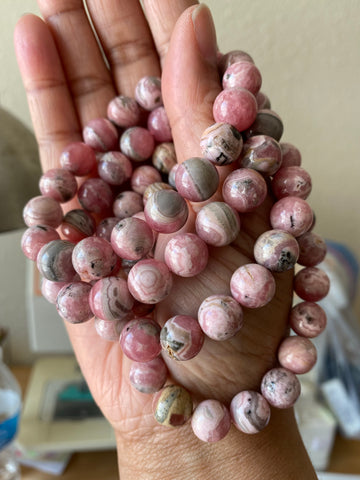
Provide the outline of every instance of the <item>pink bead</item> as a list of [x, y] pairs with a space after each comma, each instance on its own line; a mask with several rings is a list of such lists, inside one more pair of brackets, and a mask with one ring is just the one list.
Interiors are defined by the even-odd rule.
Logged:
[[111, 234], [114, 227], [119, 221], [119, 218], [115, 217], [108, 217], [99, 222], [99, 223], [96, 228], [96, 236], [101, 237], [110, 242], [111, 238]]
[[308, 231], [312, 224], [313, 220], [313, 212], [309, 204], [304, 200], [298, 197], [288, 196], [277, 201], [273, 206], [270, 212], [270, 222], [273, 229], [283, 230], [291, 234], [295, 237], [298, 237]]
[[145, 76], [139, 80], [135, 88], [135, 97], [138, 103], [146, 110], [150, 111], [162, 105], [161, 86], [161, 81], [159, 77], [149, 76]]
[[200, 202], [207, 200], [216, 192], [219, 184], [219, 175], [214, 165], [208, 160], [198, 157], [193, 157], [186, 160], [180, 164], [176, 172], [175, 182], [177, 191], [179, 192], [181, 196], [191, 201]]
[[264, 135], [271, 137], [277, 141], [279, 141], [283, 133], [284, 127], [281, 119], [277, 113], [269, 109], [263, 109], [258, 111], [256, 117], [254, 121], [244, 134], [245, 137], [248, 138], [253, 136]]
[[29, 200], [25, 206], [23, 210], [23, 217], [25, 224], [29, 227], [40, 225], [46, 225], [55, 228], [59, 226], [63, 218], [63, 212], [60, 205], [57, 201], [50, 197], [41, 196], [37, 196]]
[[137, 362], [147, 362], [156, 358], [161, 353], [160, 336], [160, 331], [161, 329], [157, 322], [148, 318], [140, 318], [129, 321], [125, 326], [120, 335], [120, 343], [123, 353], [129, 358]]
[[299, 247], [297, 242], [294, 237], [290, 234], [281, 230], [270, 230], [259, 236], [254, 245], [254, 255], [256, 262], [272, 271], [281, 272], [291, 269], [295, 266], [299, 255]]
[[141, 195], [135, 192], [131, 191], [123, 191], [116, 197], [113, 206], [113, 212], [115, 216], [119, 219], [127, 218], [133, 215], [138, 212], [143, 210], [143, 201]]
[[119, 342], [120, 335], [124, 327], [128, 322], [128, 319], [114, 320], [105, 320], [94, 317], [94, 323], [95, 329], [98, 335], [103, 339], [110, 342]]
[[148, 130], [142, 127], [135, 126], [125, 130], [121, 136], [120, 141], [120, 147], [123, 154], [124, 154], [132, 160], [137, 162], [141, 162], [149, 159], [152, 155], [155, 147], [154, 138]]
[[171, 186], [171, 187], [176, 188], [175, 181], [176, 176], [176, 172], [179, 166], [179, 164], [177, 164], [173, 166], [169, 172], [168, 181]]
[[245, 89], [236, 87], [222, 91], [215, 99], [213, 107], [213, 114], [214, 118], [217, 123], [228, 123], [234, 126], [237, 130], [241, 131], [245, 130], [251, 126], [255, 120], [257, 112], [257, 103], [253, 94]]
[[280, 145], [282, 152], [283, 159], [282, 166], [285, 167], [296, 166], [300, 166], [301, 164], [301, 154], [299, 150], [293, 145], [289, 143], [283, 142], [281, 142]]
[[323, 261], [326, 255], [327, 247], [325, 242], [321, 236], [313, 232], [309, 231], [297, 238], [300, 250], [298, 262], [301, 265], [309, 267], [312, 267], [317, 265]]
[[170, 124], [164, 107], [160, 106], [152, 111], [148, 117], [147, 126], [148, 129], [153, 136], [157, 142], [172, 142], [172, 136]]
[[220, 402], [216, 400], [209, 399], [202, 402], [196, 407], [192, 415], [191, 424], [194, 434], [202, 441], [211, 443], [216, 442], [224, 438], [230, 430], [231, 422], [230, 414], [227, 408]]
[[145, 191], [147, 187], [153, 183], [157, 182], [161, 182], [162, 178], [158, 170], [150, 165], [142, 165], [134, 170], [131, 180], [131, 186], [134, 191], [142, 195]]
[[197, 215], [195, 225], [198, 236], [204, 240], [207, 244], [215, 246], [224, 246], [229, 244], [235, 240], [240, 230], [240, 219], [236, 211], [230, 206], [223, 202], [212, 202], [201, 208]]
[[244, 88], [248, 90], [255, 95], [259, 92], [262, 82], [262, 78], [259, 69], [252, 62], [244, 61], [240, 61], [234, 63], [227, 68], [222, 78], [222, 85], [223, 89], [238, 87]]
[[283, 165], [277, 172], [273, 178], [271, 184], [272, 190], [275, 196], [279, 199], [288, 196], [294, 196], [305, 199], [309, 196], [312, 188], [312, 183], [310, 175], [305, 170], [297, 166], [283, 167]]
[[148, 200], [154, 193], [164, 189], [167, 190], [173, 190], [173, 189], [168, 183], [162, 182], [155, 182], [147, 187], [143, 195], [143, 202], [145, 206]]
[[84, 142], [98, 152], [105, 152], [109, 151], [116, 150], [117, 145], [118, 141], [118, 133], [116, 127], [108, 119], [104, 118], [97, 118], [92, 120], [84, 127], [83, 132], [83, 136]]
[[120, 127], [124, 128], [128, 128], [134, 126], [138, 124], [140, 120], [140, 109], [138, 104], [135, 99], [123, 95], [119, 95], [111, 100], [108, 105], [107, 110], [107, 115], [110, 120]]
[[241, 152], [243, 146], [243, 142], [241, 134], [236, 128], [229, 124], [223, 123], [215, 123], [209, 127], [203, 132], [200, 143], [201, 150], [204, 157], [219, 166], [230, 164], [237, 160]]
[[75, 209], [66, 213], [60, 228], [63, 237], [73, 243], [76, 243], [81, 240], [85, 238], [94, 234], [95, 230], [95, 221], [93, 217], [85, 210], [79, 209]]
[[140, 219], [133, 217], [130, 217], [123, 219], [116, 224], [112, 231], [111, 238], [111, 244], [114, 250], [119, 257], [130, 260], [139, 260], [147, 255], [151, 250], [153, 246], [154, 240], [153, 232], [146, 222]]
[[66, 285], [60, 290], [57, 297], [56, 306], [58, 312], [63, 319], [70, 323], [82, 323], [90, 320], [93, 316], [92, 312], [90, 308], [88, 299], [91, 288], [90, 284], [83, 282], [75, 282]]
[[167, 244], [165, 249], [164, 258], [165, 262], [171, 271], [177, 275], [184, 277], [191, 277], [197, 275], [206, 267], [208, 260], [208, 248], [205, 242], [195, 234], [191, 233], [180, 233], [171, 238]]
[[110, 187], [106, 182], [99, 178], [89, 178], [81, 185], [78, 191], [78, 199], [82, 207], [87, 211], [101, 214], [105, 214], [111, 207], [113, 199], [113, 195]]
[[267, 194], [267, 186], [265, 181], [261, 174], [252, 169], [240, 168], [230, 173], [226, 178], [223, 184], [222, 190], [222, 194], [225, 202], [239, 212], [249, 212], [255, 209], [263, 203]]
[[294, 332], [301, 336], [312, 338], [316, 337], [322, 333], [326, 326], [327, 321], [325, 312], [317, 303], [311, 302], [301, 302], [293, 307], [290, 314], [290, 325]]
[[258, 104], [258, 110], [266, 109], [270, 109], [271, 107], [271, 103], [269, 97], [264, 93], [260, 91], [259, 91], [256, 96], [257, 106]]
[[200, 326], [206, 335], [214, 340], [219, 341], [227, 340], [237, 334], [243, 325], [243, 313], [240, 305], [232, 297], [225, 295], [213, 295], [206, 298], [201, 304], [198, 311], [198, 319]]
[[66, 202], [72, 199], [75, 195], [77, 191], [77, 183], [75, 178], [73, 174], [67, 170], [60, 168], [51, 169], [44, 173], [41, 177], [39, 183], [39, 187], [42, 195], [54, 198], [57, 202], [62, 203]]
[[188, 207], [186, 202], [181, 195], [173, 190], [163, 189], [164, 190], [156, 191], [147, 201], [144, 210], [146, 220], [149, 226], [155, 231], [163, 233], [172, 233], [178, 231], [183, 226], [184, 226], [188, 217]]
[[169, 175], [170, 170], [176, 165], [177, 160], [174, 145], [172, 142], [164, 142], [158, 145], [157, 145], [153, 153], [152, 158], [152, 162], [155, 168], [161, 172]]
[[60, 237], [56, 230], [52, 227], [45, 225], [36, 225], [29, 228], [23, 233], [21, 241], [21, 246], [22, 250], [26, 257], [33, 261], [36, 261], [38, 253], [42, 247], [51, 241], [59, 239]]
[[165, 263], [154, 259], [149, 259], [147, 260], [141, 260], [134, 265], [130, 271], [128, 277], [128, 288], [135, 299], [143, 303], [155, 304], [167, 297], [171, 290], [173, 282], [171, 273]]
[[227, 68], [231, 65], [237, 62], [241, 61], [245, 61], [254, 63], [254, 62], [251, 56], [247, 53], [241, 50], [233, 50], [221, 56], [219, 60], [218, 65], [221, 78], [222, 77]]
[[257, 135], [249, 138], [244, 144], [240, 160], [241, 167], [254, 169], [265, 175], [274, 175], [280, 167], [282, 162], [282, 155], [279, 143], [274, 139], [266, 135]]
[[139, 391], [148, 394], [154, 393], [160, 390], [164, 385], [167, 378], [167, 369], [165, 364], [161, 357], [159, 357], [145, 363], [137, 362], [132, 363], [129, 376], [131, 385]]
[[67, 170], [77, 176], [84, 176], [89, 174], [96, 166], [96, 156], [94, 150], [88, 145], [82, 142], [73, 142], [66, 147], [62, 152], [60, 158], [60, 163], [62, 168]]
[[106, 153], [100, 156], [98, 163], [98, 173], [100, 177], [107, 183], [111, 185], [121, 185], [131, 177], [132, 173], [132, 166], [130, 160], [124, 155], [120, 152], [114, 152]]
[[261, 384], [261, 393], [271, 406], [282, 409], [289, 408], [293, 406], [300, 394], [301, 390], [300, 383], [295, 374], [283, 368], [273, 368], [266, 373], [263, 378]]
[[271, 411], [268, 403], [262, 395], [254, 391], [243, 391], [239, 393], [232, 399], [230, 407], [230, 412], [232, 420], [236, 428], [241, 431], [248, 434], [255, 434], [263, 430], [268, 424], [270, 419]]
[[84, 281], [98, 280], [99, 279], [111, 275], [117, 265], [117, 257], [112, 248], [109, 242], [102, 238], [98, 237], [89, 237], [80, 241], [75, 247], [73, 251], [72, 258], [73, 266], [76, 271]]
[[200, 351], [204, 342], [204, 335], [197, 320], [191, 316], [181, 315], [176, 315], [165, 322], [160, 334], [160, 342], [163, 350], [173, 359], [180, 361], [185, 361], [195, 357]]
[[307, 338], [299, 336], [291, 336], [286, 338], [281, 342], [278, 353], [278, 359], [281, 366], [296, 374], [304, 374], [310, 371], [316, 363], [317, 357], [316, 349], [312, 342]]
[[316, 302], [322, 300], [328, 294], [330, 287], [330, 282], [329, 278], [326, 273], [322, 270], [318, 268], [314, 267], [309, 267], [301, 270], [297, 273], [294, 279], [294, 290], [297, 295], [304, 300], [310, 302]]
[[89, 298], [90, 307], [94, 315], [98, 318], [105, 320], [113, 321], [123, 319], [128, 316], [132, 309], [134, 301], [128, 289], [127, 281], [121, 278], [111, 276], [98, 280], [92, 287]]
[[42, 247], [39, 252], [37, 258], [37, 267], [42, 276], [51, 281], [58, 282], [71, 282], [78, 278], [78, 276], [73, 267], [72, 262], [72, 253], [75, 245], [65, 240], [53, 240]]
[[230, 281], [230, 285], [231, 293], [236, 300], [242, 305], [248, 308], [259, 308], [264, 306], [270, 302], [273, 298], [276, 290], [276, 285], [274, 277], [268, 269], [258, 264], [248, 264], [238, 268], [233, 274]]
[[43, 296], [49, 303], [56, 304], [57, 296], [59, 292], [68, 282], [56, 282], [48, 280], [45, 278], [43, 278], [41, 284], [41, 292]]

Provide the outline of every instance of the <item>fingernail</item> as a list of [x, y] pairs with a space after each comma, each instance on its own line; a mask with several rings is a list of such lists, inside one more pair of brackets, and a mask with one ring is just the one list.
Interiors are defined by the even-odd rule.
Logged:
[[199, 4], [192, 13], [192, 18], [196, 40], [200, 51], [204, 59], [213, 64], [216, 64], [217, 58], [217, 48], [216, 33], [214, 24], [210, 10], [205, 4]]

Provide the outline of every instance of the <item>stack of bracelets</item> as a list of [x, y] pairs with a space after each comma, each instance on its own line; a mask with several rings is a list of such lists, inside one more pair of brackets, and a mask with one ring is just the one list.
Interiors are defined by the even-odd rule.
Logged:
[[[314, 221], [313, 211], [305, 200], [311, 192], [311, 177], [301, 166], [301, 156], [297, 148], [288, 143], [279, 143], [283, 130], [282, 120], [271, 110], [268, 97], [260, 91], [261, 76], [251, 57], [241, 50], [218, 56], [223, 89], [213, 104], [214, 124], [204, 131], [200, 144], [202, 155], [177, 164], [170, 126], [162, 101], [160, 78], [144, 76], [136, 86], [135, 99], [119, 95], [108, 104], [107, 117], [94, 119], [83, 129], [83, 142], [74, 142], [67, 146], [60, 156], [61, 167], [44, 172], [39, 184], [41, 195], [30, 200], [24, 208], [24, 220], [28, 227], [22, 238], [22, 248], [26, 256], [36, 262], [42, 277], [42, 293], [47, 300], [55, 304], [60, 316], [70, 323], [82, 323], [94, 318], [95, 330], [106, 340], [119, 342], [124, 354], [133, 361], [130, 371], [130, 383], [142, 393], [154, 394], [154, 417], [161, 425], [180, 426], [190, 419], [194, 433], [203, 441], [216, 442], [228, 433], [232, 422], [241, 431], [251, 434], [261, 431], [269, 422], [270, 406], [289, 409], [300, 395], [300, 384], [296, 375], [308, 372], [316, 362], [316, 350], [310, 339], [320, 334], [326, 326], [326, 314], [316, 302], [325, 297], [329, 289], [329, 278], [317, 266], [325, 257], [326, 245], [320, 236], [312, 232]], [[215, 341], [225, 341], [237, 334], [243, 325], [243, 307], [253, 309], [269, 304], [275, 293], [275, 281], [272, 273], [293, 269], [296, 263], [304, 266], [294, 277], [294, 291], [301, 300], [290, 311], [289, 325], [295, 334], [283, 339], [278, 350], [279, 367], [270, 369], [263, 377], [259, 391], [242, 391], [233, 398], [229, 408], [217, 400], [210, 399], [199, 403], [194, 410], [190, 394], [180, 385], [166, 385], [167, 368], [161, 354], [170, 356], [175, 361], [186, 361], [200, 353], [206, 335]], [[270, 191], [276, 199], [270, 213], [271, 229], [260, 235], [254, 244], [253, 262], [237, 268], [232, 275], [228, 295], [212, 295], [199, 301], [198, 318], [179, 314], [167, 320], [162, 328], [151, 316], [154, 307], [171, 293], [174, 274], [183, 277], [196, 276], [207, 266], [208, 246], [219, 247], [231, 244], [240, 233], [240, 213], [252, 212], [262, 204]], [[197, 210], [194, 233], [177, 232], [187, 223], [190, 202], [205, 202]], [[158, 233], [171, 234], [162, 261], [153, 258]], [[222, 201], [213, 201], [212, 197], [219, 188], [218, 168], [231, 164], [233, 169], [222, 184]], [[64, 213], [60, 205], [76, 197], [81, 207]], [[78, 188], [77, 177], [85, 177]]]

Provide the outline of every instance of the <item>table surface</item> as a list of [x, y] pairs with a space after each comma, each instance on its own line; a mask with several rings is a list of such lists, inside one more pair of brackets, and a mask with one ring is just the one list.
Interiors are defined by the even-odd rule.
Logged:
[[[77, 480], [84, 477], [88, 480], [97, 480], [101, 478], [108, 480], [119, 480], [117, 465], [116, 450], [113, 451], [102, 451], [78, 452], [73, 454], [67, 467], [64, 473], [59, 477], [40, 472], [32, 468], [24, 467], [21, 468], [22, 480], [54, 480], [54, 478], [58, 478], [62, 480]], [[360, 474], [360, 441], [345, 439], [337, 434], [334, 444], [330, 460], [328, 471], [332, 472], [352, 474]], [[31, 368], [27, 366], [16, 366], [11, 369], [19, 382], [23, 392], [25, 393], [30, 374]]]

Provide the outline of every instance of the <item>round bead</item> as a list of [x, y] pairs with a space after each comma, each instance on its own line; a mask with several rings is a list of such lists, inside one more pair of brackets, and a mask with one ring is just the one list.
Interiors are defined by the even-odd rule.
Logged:
[[295, 237], [298, 237], [308, 231], [312, 224], [313, 220], [313, 212], [309, 204], [304, 200], [298, 197], [288, 196], [277, 201], [273, 206], [270, 212], [270, 222], [273, 229], [283, 230], [291, 234]]
[[105, 320], [112, 321], [123, 319], [130, 313], [134, 304], [134, 301], [128, 289], [127, 281], [121, 278], [111, 276], [99, 280], [92, 286], [89, 298], [90, 307], [93, 313], [97, 318]]
[[204, 339], [204, 335], [197, 320], [191, 316], [181, 315], [176, 315], [165, 322], [160, 334], [160, 340], [162, 348], [171, 358], [181, 361], [186, 361], [196, 356], [200, 351], [203, 345]]
[[224, 246], [229, 244], [235, 240], [240, 230], [240, 219], [236, 211], [230, 206], [223, 202], [212, 202], [201, 208], [197, 215], [195, 225], [198, 236], [204, 240], [207, 244], [215, 246]]
[[174, 427], [183, 425], [190, 419], [193, 407], [191, 396], [183, 387], [174, 385], [168, 385], [155, 395], [153, 404], [154, 416], [157, 422], [161, 424], [161, 425]]
[[65, 240], [53, 240], [42, 247], [39, 252], [37, 258], [37, 266], [41, 274], [48, 280], [56, 282], [72, 282], [77, 276], [72, 264], [72, 253], [75, 245]]
[[271, 107], [271, 103], [269, 97], [264, 93], [260, 91], [259, 91], [256, 96], [257, 106], [258, 104], [258, 110], [266, 109], [270, 109]]
[[171, 271], [180, 276], [185, 277], [191, 277], [197, 275], [206, 267], [208, 260], [208, 248], [205, 242], [198, 236], [192, 233], [180, 233], [170, 239], [165, 248], [164, 257], [165, 262]]
[[57, 296], [59, 292], [64, 286], [68, 284], [68, 282], [56, 282], [45, 279], [47, 278], [42, 278], [41, 285], [41, 292], [43, 296], [49, 303], [56, 304]]
[[271, 185], [274, 195], [279, 199], [289, 196], [293, 196], [305, 199], [309, 196], [312, 188], [311, 176], [305, 170], [297, 166], [283, 167], [283, 165], [277, 172], [272, 180]]
[[150, 394], [157, 392], [164, 386], [167, 376], [167, 368], [162, 358], [159, 357], [145, 363], [137, 362], [133, 362], [131, 366], [129, 376], [131, 385], [139, 391], [143, 393]]
[[165, 298], [170, 293], [173, 282], [171, 273], [165, 263], [154, 259], [148, 259], [146, 260], [141, 260], [134, 265], [130, 271], [128, 277], [128, 285], [130, 292], [134, 297], [137, 300], [143, 303], [147, 303], [154, 304], [159, 302]]
[[191, 424], [194, 434], [202, 441], [211, 443], [219, 441], [225, 437], [229, 431], [231, 426], [231, 418], [228, 409], [220, 401], [210, 399], [202, 402], [196, 407], [192, 415]]
[[78, 198], [79, 202], [84, 209], [95, 213], [102, 214], [109, 210], [112, 204], [113, 200], [113, 195], [111, 189], [107, 183], [103, 180], [99, 178], [89, 178], [81, 185], [78, 191]]
[[173, 189], [168, 183], [162, 182], [155, 182], [147, 187], [143, 195], [143, 201], [144, 205], [146, 205], [147, 201], [154, 193], [164, 189], [167, 190], [173, 190]]
[[213, 115], [216, 123], [228, 123], [234, 126], [237, 130], [241, 131], [245, 130], [251, 126], [255, 120], [257, 112], [257, 103], [253, 94], [245, 89], [237, 87], [224, 90], [216, 97], [213, 107]]
[[119, 221], [119, 218], [115, 217], [108, 217], [100, 221], [96, 228], [96, 236], [101, 237], [110, 242], [111, 238], [111, 234], [114, 227]]
[[114, 320], [116, 321], [109, 320], [105, 320], [94, 317], [94, 323], [95, 329], [98, 335], [103, 339], [110, 342], [119, 342], [121, 332], [128, 321], [128, 319]]
[[161, 182], [162, 178], [158, 170], [150, 165], [142, 165], [134, 170], [133, 174], [131, 178], [131, 186], [134, 191], [142, 195], [145, 191], [147, 187], [153, 183], [157, 182]]
[[109, 242], [102, 238], [93, 236], [83, 239], [74, 248], [72, 256], [73, 267], [84, 281], [98, 280], [111, 274], [117, 265], [117, 257]]
[[295, 374], [283, 368], [273, 368], [264, 375], [261, 384], [261, 393], [271, 406], [282, 409], [289, 408], [293, 406], [300, 394], [301, 390], [300, 383]]
[[39, 187], [42, 195], [54, 198], [57, 202], [62, 203], [66, 202], [72, 199], [75, 195], [77, 191], [77, 183], [75, 178], [73, 174], [67, 170], [60, 168], [56, 168], [49, 170], [42, 175], [39, 182]]
[[116, 128], [111, 122], [111, 121], [105, 118], [97, 118], [92, 120], [84, 127], [83, 132], [83, 136], [84, 142], [98, 152], [104, 152], [114, 150], [116, 150], [118, 139], [118, 133]]
[[228, 175], [223, 183], [222, 192], [225, 202], [239, 212], [249, 212], [254, 210], [264, 202], [267, 194], [267, 186], [265, 181], [261, 174], [254, 170], [249, 168], [239, 168]]
[[161, 352], [160, 337], [160, 331], [161, 329], [157, 322], [148, 318], [138, 318], [128, 322], [123, 329], [120, 336], [120, 343], [123, 353], [129, 358], [137, 362], [147, 362], [152, 360], [158, 356]]
[[82, 323], [90, 320], [93, 316], [92, 312], [90, 308], [88, 299], [91, 288], [90, 284], [83, 282], [75, 282], [66, 285], [59, 291], [56, 302], [56, 307], [58, 312], [63, 319], [70, 323]]
[[132, 160], [137, 162], [141, 162], [147, 160], [152, 156], [154, 149], [155, 144], [154, 142], [154, 138], [151, 134], [146, 128], [137, 126], [126, 129], [121, 136], [120, 141], [120, 148], [123, 154], [127, 156]]
[[21, 240], [21, 246], [22, 250], [26, 257], [33, 261], [36, 261], [38, 253], [42, 247], [51, 241], [59, 239], [59, 235], [56, 230], [52, 227], [45, 225], [34, 225], [26, 230], [23, 234]]
[[82, 209], [75, 209], [66, 213], [63, 219], [61, 226], [61, 230], [63, 237], [72, 242], [72, 243], [76, 243], [81, 240], [94, 234], [96, 225], [93, 217], [86, 211]]
[[243, 145], [242, 137], [239, 131], [231, 125], [226, 123], [215, 123], [204, 131], [201, 138], [200, 145], [203, 156], [215, 164], [220, 166], [230, 164], [237, 160], [241, 152]]
[[183, 226], [184, 226], [188, 217], [188, 207], [185, 201], [180, 194], [173, 190], [164, 189], [154, 192], [147, 200], [144, 210], [146, 221], [153, 230], [163, 233], [172, 233], [178, 231]]
[[175, 165], [177, 165], [177, 160], [174, 145], [172, 142], [165, 142], [157, 145], [152, 156], [152, 163], [156, 169], [163, 173], [168, 174]]
[[176, 176], [176, 172], [179, 166], [179, 164], [175, 164], [171, 169], [168, 176], [168, 182], [171, 187], [176, 188], [175, 181]]
[[60, 205], [57, 201], [50, 197], [42, 196], [36, 196], [28, 201], [23, 210], [23, 217], [25, 224], [29, 227], [40, 225], [46, 225], [55, 228], [59, 226], [63, 218], [63, 213]]
[[317, 265], [323, 261], [326, 255], [327, 247], [325, 242], [321, 236], [313, 232], [309, 231], [297, 238], [300, 250], [298, 262], [301, 265], [309, 267], [312, 267]]
[[261, 73], [254, 63], [247, 61], [238, 61], [229, 66], [226, 70], [222, 78], [222, 85], [223, 89], [238, 87], [244, 88], [248, 90], [253, 94], [256, 95], [259, 91], [261, 87], [262, 81]]
[[272, 271], [281, 272], [292, 269], [296, 263], [299, 255], [299, 247], [294, 237], [290, 234], [281, 230], [270, 230], [259, 236], [254, 246], [254, 255], [256, 262]]
[[326, 326], [327, 321], [325, 312], [316, 302], [303, 302], [299, 303], [293, 307], [290, 313], [290, 325], [294, 332], [303, 337], [312, 338], [316, 337], [322, 333]]
[[217, 341], [222, 341], [227, 340], [237, 334], [243, 325], [243, 313], [241, 307], [238, 302], [231, 297], [226, 295], [213, 295], [206, 298], [201, 304], [198, 311], [198, 319], [200, 326], [206, 335], [210, 338]]
[[139, 80], [135, 88], [135, 97], [138, 103], [146, 110], [150, 111], [162, 105], [161, 86], [161, 81], [159, 77], [149, 76], [145, 76]]
[[246, 61], [254, 63], [254, 62], [252, 58], [248, 53], [241, 50], [233, 50], [229, 52], [221, 56], [221, 57], [218, 64], [219, 70], [221, 77], [222, 77], [227, 68], [234, 63], [241, 61]]
[[96, 166], [96, 156], [94, 150], [88, 145], [82, 142], [73, 142], [66, 147], [62, 152], [60, 156], [60, 164], [62, 168], [68, 170], [76, 176], [84, 176], [89, 174]]
[[139, 260], [147, 255], [151, 251], [154, 242], [154, 238], [152, 230], [145, 221], [134, 217], [129, 217], [123, 219], [114, 226], [111, 235], [111, 244], [115, 252], [119, 257], [130, 260]]
[[269, 404], [262, 395], [254, 391], [243, 391], [239, 393], [232, 399], [230, 407], [230, 412], [232, 420], [237, 429], [248, 434], [256, 434], [263, 430], [269, 423], [271, 412]]
[[265, 175], [273, 175], [277, 172], [281, 165], [282, 159], [282, 155], [280, 146], [278, 142], [269, 136], [265, 135], [258, 135], [251, 137], [245, 142], [240, 161], [240, 165], [245, 168], [250, 168], [256, 170]]
[[119, 219], [123, 219], [129, 217], [143, 210], [143, 200], [140, 194], [133, 191], [124, 191], [117, 195], [113, 204], [113, 212], [115, 216]]
[[230, 285], [231, 293], [236, 300], [242, 305], [248, 308], [259, 308], [264, 306], [270, 302], [274, 296], [276, 289], [276, 285], [274, 277], [268, 269], [258, 264], [248, 264], [238, 268], [233, 274], [230, 281]]
[[176, 188], [182, 197], [195, 202], [201, 202], [207, 200], [214, 194], [218, 187], [219, 183], [219, 176], [215, 167], [210, 161], [199, 157], [192, 157], [180, 164], [176, 172], [175, 180]]
[[118, 126], [122, 128], [128, 128], [134, 126], [138, 124], [140, 120], [140, 109], [138, 104], [135, 99], [127, 96], [119, 95], [111, 100], [108, 105], [107, 110], [107, 114], [108, 118]]
[[152, 111], [148, 117], [147, 126], [148, 129], [153, 136], [157, 142], [172, 142], [172, 136], [171, 129], [168, 117], [165, 109], [162, 105]]
[[299, 336], [290, 336], [283, 340], [280, 345], [278, 352], [278, 359], [281, 366], [296, 374], [304, 374], [310, 371], [316, 363], [317, 357], [316, 349], [312, 342], [307, 338]]
[[283, 133], [283, 129], [284, 129], [282, 121], [278, 114], [273, 111], [269, 109], [258, 110], [256, 117], [254, 121], [244, 134], [246, 138], [259, 135], [264, 135], [269, 136], [273, 138], [277, 141], [279, 141]]
[[282, 164], [283, 167], [298, 166], [302, 165], [301, 164], [301, 154], [299, 150], [293, 145], [289, 143], [283, 142], [281, 142], [280, 145], [282, 151], [282, 155], [283, 159]]
[[111, 185], [121, 185], [131, 177], [132, 173], [132, 166], [130, 160], [124, 155], [120, 152], [115, 152], [106, 153], [100, 156], [98, 163], [98, 171], [99, 177], [103, 179], [107, 183]]
[[297, 295], [302, 299], [309, 302], [316, 302], [322, 300], [328, 294], [330, 287], [330, 282], [329, 278], [326, 273], [322, 270], [318, 268], [314, 267], [309, 267], [301, 270], [297, 273], [294, 279], [294, 290]]

